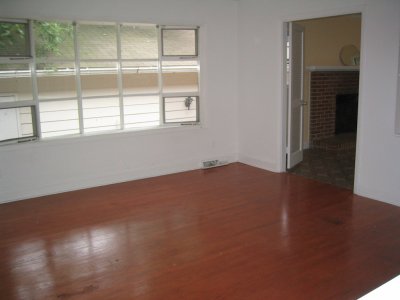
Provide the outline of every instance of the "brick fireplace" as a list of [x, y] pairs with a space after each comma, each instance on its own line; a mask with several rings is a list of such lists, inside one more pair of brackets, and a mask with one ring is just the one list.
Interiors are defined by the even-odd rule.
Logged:
[[315, 141], [335, 136], [336, 96], [344, 94], [357, 94], [359, 86], [359, 71], [346, 71], [338, 70], [325, 71], [311, 71], [310, 82], [310, 141], [311, 147]]

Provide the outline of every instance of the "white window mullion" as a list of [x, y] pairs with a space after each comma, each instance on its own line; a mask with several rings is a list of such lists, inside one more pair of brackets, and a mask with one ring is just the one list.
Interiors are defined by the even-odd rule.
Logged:
[[82, 97], [81, 85], [80, 66], [79, 44], [78, 38], [77, 34], [79, 29], [79, 25], [78, 24], [74, 22], [73, 25], [74, 46], [75, 60], [75, 65], [76, 77], [75, 75], [76, 83], [77, 98], [78, 104], [79, 128], [80, 134], [84, 134], [83, 110]]
[[37, 78], [36, 69], [36, 60], [35, 45], [35, 41], [33, 27], [33, 21], [29, 20], [29, 25], [30, 47], [30, 51], [32, 58], [31, 62], [30, 63], [30, 67], [32, 82], [32, 86], [33, 98], [35, 105], [35, 120], [34, 124], [39, 140], [42, 136], [41, 129], [40, 116], [38, 92]]
[[158, 81], [159, 101], [159, 105], [160, 121], [160, 125], [164, 125], [165, 123], [164, 105], [163, 92], [163, 86], [162, 65], [162, 45], [161, 30], [161, 26], [157, 26], [157, 30], [158, 48]]
[[125, 127], [124, 114], [124, 108], [123, 95], [122, 74], [121, 53], [121, 37], [120, 33], [121, 25], [120, 23], [117, 23], [117, 60], [118, 58], [117, 67], [117, 75], [118, 87], [119, 95], [120, 115], [120, 127], [123, 131]]

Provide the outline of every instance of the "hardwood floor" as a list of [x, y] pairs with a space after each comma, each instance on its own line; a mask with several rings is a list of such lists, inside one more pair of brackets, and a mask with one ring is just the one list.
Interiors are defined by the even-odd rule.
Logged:
[[353, 195], [350, 191], [289, 174], [276, 174], [237, 163], [218, 168], [194, 171], [54, 195], [0, 205], [0, 299], [232, 299], [355, 299], [400, 274], [400, 208]]

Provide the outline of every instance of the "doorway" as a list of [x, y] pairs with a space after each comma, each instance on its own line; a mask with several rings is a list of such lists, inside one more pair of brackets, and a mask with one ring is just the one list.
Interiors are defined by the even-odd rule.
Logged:
[[[297, 56], [291, 56], [292, 48], [296, 49], [296, 42], [298, 38], [293, 39], [287, 44], [288, 50], [287, 64], [288, 68], [287, 79], [288, 86], [287, 93], [288, 100], [287, 133], [287, 171], [296, 174], [352, 190], [354, 185], [354, 178], [356, 143], [356, 129], [358, 109], [358, 94], [359, 60], [361, 33], [361, 14], [346, 15], [297, 21], [288, 23], [288, 27], [293, 26], [303, 28], [304, 34], [304, 43], [303, 54], [304, 64], [301, 79], [305, 79], [302, 85], [302, 113], [300, 117], [291, 115], [292, 94], [290, 89], [298, 84], [299, 76], [291, 76], [294, 69], [289, 67], [294, 63], [290, 60]], [[300, 127], [301, 132], [300, 143], [301, 159], [293, 165], [292, 153], [290, 142], [293, 138], [293, 133], [297, 133]], [[298, 159], [298, 154], [293, 158]]]

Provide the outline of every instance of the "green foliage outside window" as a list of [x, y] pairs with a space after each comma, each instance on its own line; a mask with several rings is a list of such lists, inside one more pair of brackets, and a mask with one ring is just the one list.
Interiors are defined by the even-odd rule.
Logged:
[[61, 45], [66, 41], [72, 40], [73, 30], [72, 24], [53, 22], [42, 22], [38, 21], [34, 23], [34, 27], [36, 43], [36, 57], [60, 56], [62, 54], [61, 49]]
[[29, 45], [27, 29], [27, 24], [22, 23], [18, 23], [0, 22], [0, 56], [29, 56], [30, 51], [29, 50]]
[[[36, 56], [40, 57], [57, 56], [61, 55], [62, 46], [63, 42], [72, 40], [73, 28], [71, 24], [55, 22], [44, 22], [38, 21], [34, 23], [34, 29], [36, 42], [35, 43]], [[0, 22], [0, 56], [30, 56], [28, 27], [26, 23]]]

